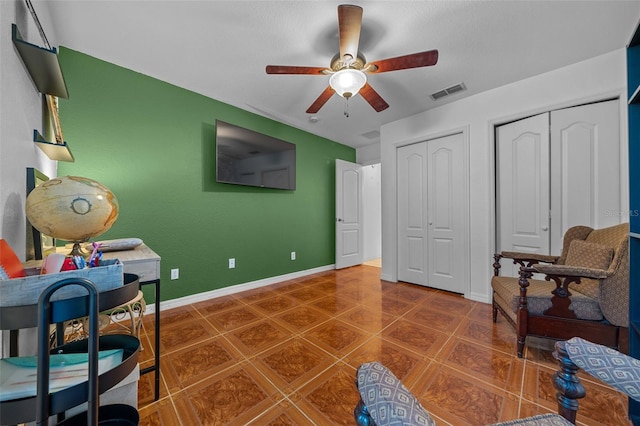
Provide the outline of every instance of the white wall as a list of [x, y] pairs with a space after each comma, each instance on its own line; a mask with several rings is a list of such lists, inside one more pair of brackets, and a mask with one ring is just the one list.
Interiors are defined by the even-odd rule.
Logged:
[[[494, 125], [553, 109], [620, 96], [621, 136], [623, 169], [621, 173], [624, 186], [623, 193], [628, 193], [627, 116], [624, 99], [626, 95], [626, 58], [624, 48], [592, 59], [489, 91], [381, 126], [382, 187], [382, 279], [397, 282], [396, 152], [398, 146], [423, 140], [465, 127], [469, 129], [470, 247], [470, 290], [465, 296], [470, 299], [491, 302], [490, 282], [492, 257], [494, 250]], [[622, 210], [628, 210], [628, 200], [626, 200]]]
[[364, 235], [363, 242], [363, 260], [367, 261], [380, 258], [382, 253], [381, 230], [381, 167], [379, 163], [362, 167], [364, 187], [363, 192], [363, 231]]
[[[33, 167], [51, 177], [55, 176], [56, 163], [48, 159], [33, 143], [33, 129], [42, 130], [42, 97], [37, 91], [19, 57], [11, 40], [11, 24], [16, 23], [24, 40], [42, 46], [40, 36], [26, 7], [23, 0], [1, 0], [0, 5], [0, 94], [0, 171], [0, 210], [2, 219], [0, 223], [0, 238], [4, 238], [23, 261], [26, 255], [26, 219], [24, 211], [24, 205], [26, 197], [26, 167]], [[47, 21], [45, 11], [40, 16], [43, 26]], [[47, 37], [53, 36], [47, 31]]]
[[381, 160], [380, 151], [380, 143], [374, 143], [376, 144], [367, 145], [356, 149], [356, 161], [358, 164], [365, 165], [379, 164]]

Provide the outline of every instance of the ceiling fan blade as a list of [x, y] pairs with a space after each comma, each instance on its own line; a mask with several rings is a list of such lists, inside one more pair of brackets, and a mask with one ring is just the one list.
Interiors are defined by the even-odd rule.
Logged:
[[385, 100], [373, 89], [367, 82], [359, 92], [366, 101], [378, 112], [380, 112], [388, 108], [389, 106]]
[[349, 55], [351, 59], [357, 58], [362, 19], [363, 10], [361, 7], [353, 5], [339, 5], [338, 10], [339, 38], [340, 48], [340, 57], [343, 61], [345, 59], [345, 55]]
[[438, 60], [438, 50], [431, 50], [377, 61], [366, 64], [363, 71], [370, 73], [379, 73], [398, 70], [429, 66], [435, 65]]
[[316, 113], [320, 110], [323, 105], [331, 98], [335, 91], [329, 86], [328, 86], [321, 94], [306, 111], [306, 112], [311, 114]]
[[290, 66], [268, 65], [266, 68], [266, 74], [294, 74], [317, 75], [326, 75], [327, 68], [323, 67], [316, 67], [294, 66]]

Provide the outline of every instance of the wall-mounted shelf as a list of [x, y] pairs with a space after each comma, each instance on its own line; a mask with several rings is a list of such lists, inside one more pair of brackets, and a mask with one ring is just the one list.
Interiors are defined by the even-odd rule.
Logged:
[[73, 162], [75, 161], [74, 157], [69, 148], [68, 144], [65, 142], [61, 144], [46, 141], [38, 131], [34, 129], [34, 135], [33, 140], [36, 144], [51, 160], [58, 161]]
[[55, 48], [49, 49], [43, 48], [27, 42], [23, 40], [17, 28], [16, 24], [12, 24], [12, 40], [19, 54], [39, 92], [64, 98], [68, 98], [68, 93], [58, 58], [57, 52]]
[[[56, 102], [51, 96], [69, 98], [66, 85], [55, 48], [44, 48], [30, 43], [23, 40], [16, 24], [12, 24], [12, 40], [20, 57], [39, 92]], [[57, 143], [47, 141], [38, 131], [34, 130], [33, 142], [52, 160], [59, 161], [74, 162], [74, 158], [66, 142]], [[48, 111], [59, 125], [56, 106], [55, 111]]]
[[640, 86], [638, 86], [635, 90], [630, 97], [628, 102], [631, 106], [631, 104], [636, 104], [640, 103]]

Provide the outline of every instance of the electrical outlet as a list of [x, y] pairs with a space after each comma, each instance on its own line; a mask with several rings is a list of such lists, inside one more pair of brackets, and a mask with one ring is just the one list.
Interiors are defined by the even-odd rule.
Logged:
[[229, 269], [231, 269], [235, 268], [235, 258], [230, 258], [228, 261], [228, 265]]
[[179, 279], [179, 269], [171, 269], [171, 280], [175, 280]]
[[291, 253], [290, 259], [291, 257], [291, 260], [296, 260], [296, 253], [297, 252], [293, 251]]

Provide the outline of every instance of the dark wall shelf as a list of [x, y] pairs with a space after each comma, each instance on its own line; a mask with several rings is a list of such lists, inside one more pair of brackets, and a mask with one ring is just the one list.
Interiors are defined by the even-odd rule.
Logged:
[[46, 141], [38, 131], [34, 129], [34, 141], [39, 148], [52, 160], [58, 161], [73, 162], [75, 161], [74, 157], [65, 141], [63, 144], [60, 144]]
[[[24, 41], [16, 25], [12, 23], [12, 40], [19, 55], [38, 91], [44, 95], [48, 95], [56, 97], [69, 98], [68, 92], [58, 58], [57, 52], [55, 48], [48, 49]], [[37, 130], [34, 130], [34, 142], [51, 160], [58, 161], [74, 162], [74, 158], [66, 142], [59, 143], [46, 141]], [[57, 119], [57, 111], [49, 111], [49, 114], [55, 114]]]
[[23, 40], [17, 28], [16, 24], [12, 24], [12, 40], [22, 60], [37, 88], [40, 93], [61, 97], [65, 99], [69, 97], [67, 89], [59, 62], [57, 52], [55, 48], [49, 49], [43, 48], [27, 42]]

